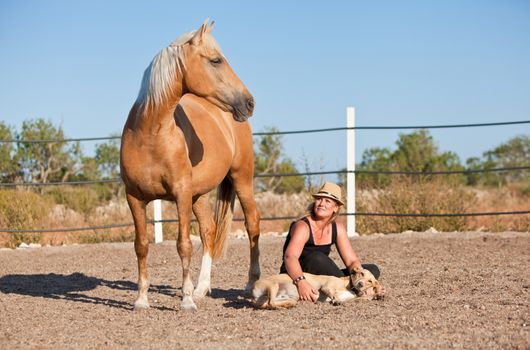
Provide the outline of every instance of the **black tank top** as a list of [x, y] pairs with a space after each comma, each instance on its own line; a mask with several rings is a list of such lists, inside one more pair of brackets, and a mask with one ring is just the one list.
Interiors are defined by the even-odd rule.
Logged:
[[[337, 233], [337, 229], [336, 222], [332, 222], [332, 239], [330, 244], [316, 245], [314, 242], [314, 240], [311, 226], [307, 217], [299, 219], [303, 221], [308, 225], [309, 229], [309, 239], [305, 244], [303, 248], [302, 252], [299, 258], [299, 261], [303, 260], [306, 256], [313, 252], [317, 251], [321, 252], [329, 257], [332, 245], [336, 244]], [[283, 249], [282, 261], [285, 253], [291, 239], [291, 230], [296, 221], [291, 223], [283, 248]], [[285, 263], [283, 260], [282, 265], [280, 269], [280, 273], [286, 273]]]

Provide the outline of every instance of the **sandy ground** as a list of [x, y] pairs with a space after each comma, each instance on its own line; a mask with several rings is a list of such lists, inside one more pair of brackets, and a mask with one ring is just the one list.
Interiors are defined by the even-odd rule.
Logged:
[[[254, 310], [244, 289], [249, 261], [247, 240], [231, 238], [226, 257], [213, 265], [212, 296], [196, 302], [200, 310], [189, 314], [179, 309], [181, 274], [180, 265], [174, 241], [150, 246], [149, 267], [151, 281], [149, 310], [133, 311], [132, 306], [136, 293], [136, 265], [132, 243], [82, 245], [18, 250], [0, 250], [0, 349], [35, 348], [129, 348], [266, 349], [270, 348], [433, 349], [461, 348], [474, 349], [530, 349], [530, 233], [404, 233], [406, 234], [352, 238], [354, 247], [364, 262], [373, 262], [380, 265], [387, 296], [384, 301], [358, 301], [339, 306], [322, 303], [301, 302], [294, 309], [278, 311]], [[279, 266], [283, 238], [265, 235], [261, 240], [261, 262], [263, 275], [275, 274]], [[193, 262], [195, 279], [199, 273], [201, 247], [196, 243]]]

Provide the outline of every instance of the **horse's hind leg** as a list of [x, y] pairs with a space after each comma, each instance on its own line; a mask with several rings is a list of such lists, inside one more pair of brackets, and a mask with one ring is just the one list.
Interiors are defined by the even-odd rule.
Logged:
[[179, 223], [179, 233], [177, 243], [177, 250], [181, 259], [182, 265], [183, 282], [182, 291], [183, 295], [181, 303], [181, 309], [189, 311], [195, 311], [197, 308], [192, 298], [194, 286], [190, 274], [190, 266], [193, 248], [190, 236], [190, 221], [192, 210], [192, 199], [190, 186], [182, 185], [175, 191], [174, 195], [176, 199]]
[[149, 308], [147, 293], [149, 286], [147, 271], [147, 262], [148, 246], [146, 214], [146, 203], [127, 193], [127, 200], [133, 217], [135, 228], [135, 251], [137, 256], [138, 270], [138, 295], [134, 305], [134, 309], [142, 309]]
[[259, 258], [260, 254], [259, 249], [259, 242], [260, 230], [259, 226], [260, 222], [260, 217], [254, 197], [253, 189], [252, 176], [248, 179], [241, 180], [237, 176], [233, 176], [233, 181], [235, 189], [243, 210], [245, 218], [245, 226], [248, 234], [250, 247], [250, 264], [248, 276], [247, 290], [251, 289], [255, 281], [259, 279], [261, 274], [260, 269]]
[[193, 205], [193, 211], [199, 223], [200, 234], [203, 247], [203, 251], [202, 262], [198, 282], [194, 292], [194, 297], [203, 297], [211, 292], [211, 277], [212, 255], [214, 243], [216, 226], [213, 217], [209, 202], [208, 203], [207, 195], [202, 195], [197, 199]]

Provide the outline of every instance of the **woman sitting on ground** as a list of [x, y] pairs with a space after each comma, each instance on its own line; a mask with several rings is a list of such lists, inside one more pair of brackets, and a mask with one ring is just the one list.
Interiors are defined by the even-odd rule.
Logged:
[[[329, 275], [339, 277], [348, 276], [354, 268], [363, 268], [369, 270], [377, 280], [380, 275], [379, 268], [373, 264], [362, 264], [350, 243], [344, 224], [335, 221], [339, 213], [340, 207], [344, 204], [341, 199], [341, 190], [339, 186], [333, 183], [327, 182], [322, 186], [318, 192], [312, 195], [315, 200], [309, 205], [306, 216], [292, 223], [283, 248], [283, 262], [279, 273], [287, 273], [297, 287], [300, 299], [316, 302], [319, 293], [304, 279], [303, 272], [319, 275]], [[334, 243], [346, 268], [342, 270], [337, 266], [329, 256], [330, 250]]]

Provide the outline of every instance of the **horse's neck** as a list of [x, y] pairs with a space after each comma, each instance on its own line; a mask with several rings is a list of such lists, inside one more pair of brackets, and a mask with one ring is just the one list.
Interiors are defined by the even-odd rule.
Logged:
[[135, 119], [134, 124], [136, 128], [153, 135], [155, 134], [168, 123], [174, 123], [173, 115], [176, 107], [182, 96], [182, 89], [181, 87], [173, 94], [163, 102], [155, 104], [149, 102], [135, 106], [136, 108]]

